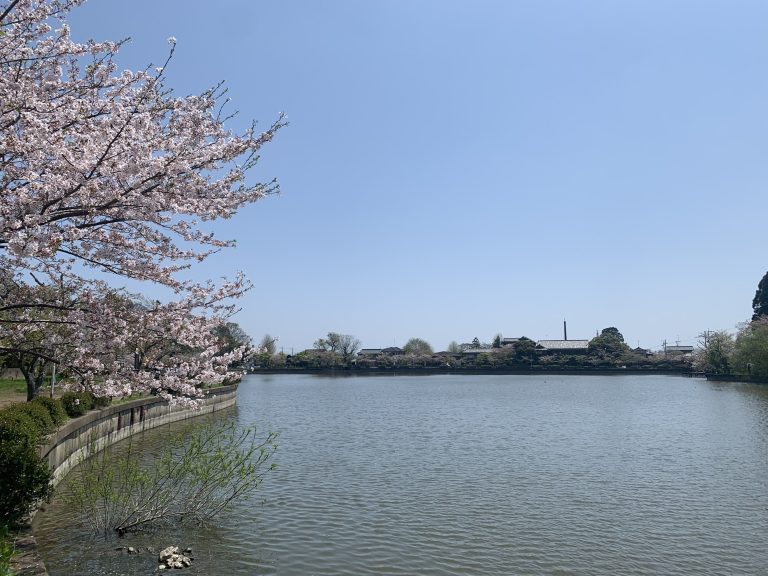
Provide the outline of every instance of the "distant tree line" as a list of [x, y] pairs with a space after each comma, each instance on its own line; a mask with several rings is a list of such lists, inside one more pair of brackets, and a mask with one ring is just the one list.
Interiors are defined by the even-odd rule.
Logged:
[[[573, 353], [549, 350], [538, 345], [533, 339], [524, 336], [506, 343], [501, 334], [496, 334], [488, 345], [476, 337], [464, 345], [452, 340], [445, 351], [436, 352], [426, 340], [416, 337], [409, 339], [402, 348], [387, 348], [375, 354], [358, 355], [360, 340], [353, 335], [331, 332], [314, 342], [313, 348], [290, 355], [276, 352], [276, 338], [265, 334], [250, 362], [251, 368], [342, 369], [457, 368], [507, 369], [544, 369], [548, 368], [585, 369], [693, 370], [714, 374], [733, 374], [768, 380], [768, 271], [760, 281], [752, 303], [753, 311], [752, 319], [740, 325], [735, 336], [725, 330], [708, 331], [701, 334], [698, 349], [692, 354], [654, 354], [639, 348], [631, 349], [617, 327], [607, 327], [588, 342], [587, 348]], [[239, 337], [232, 344], [249, 342], [236, 325], [227, 325], [228, 331]]]
[[650, 355], [646, 350], [631, 350], [620, 331], [614, 327], [608, 327], [590, 341], [586, 351], [570, 354], [543, 349], [532, 339], [524, 336], [509, 344], [503, 344], [502, 334], [495, 335], [491, 344], [483, 343], [476, 337], [470, 342], [462, 345], [453, 340], [444, 352], [436, 352], [426, 340], [416, 337], [409, 339], [402, 348], [387, 348], [376, 354], [359, 355], [360, 340], [351, 335], [332, 332], [314, 342], [313, 348], [289, 355], [276, 352], [273, 338], [266, 334], [260, 344], [261, 353], [253, 356], [252, 368], [257, 369], [374, 369], [440, 368], [517, 369], [572, 368], [601, 369], [616, 368], [684, 370], [690, 368], [690, 357]]

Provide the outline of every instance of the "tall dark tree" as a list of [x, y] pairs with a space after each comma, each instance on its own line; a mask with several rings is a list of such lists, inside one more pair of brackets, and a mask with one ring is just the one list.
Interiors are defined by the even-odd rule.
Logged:
[[523, 336], [514, 344], [514, 357], [516, 361], [523, 362], [530, 362], [532, 363], [537, 360], [538, 354], [536, 348], [536, 343], [531, 339]]
[[762, 316], [768, 315], [768, 273], [767, 271], [760, 281], [752, 304], [754, 315], [753, 313], [752, 321], [756, 320]]
[[588, 348], [590, 353], [601, 356], [610, 355], [616, 355], [628, 351], [629, 347], [625, 342], [623, 336], [617, 328], [613, 327], [609, 327], [602, 330], [600, 335], [589, 341]]

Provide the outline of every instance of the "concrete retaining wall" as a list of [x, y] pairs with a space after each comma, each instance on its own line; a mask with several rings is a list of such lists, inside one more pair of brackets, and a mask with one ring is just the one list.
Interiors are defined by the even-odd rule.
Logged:
[[40, 449], [40, 455], [47, 460], [54, 474], [54, 484], [58, 483], [74, 465], [80, 462], [86, 450], [95, 448], [97, 451], [137, 433], [166, 424], [215, 412], [236, 404], [237, 384], [210, 390], [198, 409], [192, 409], [179, 406], [171, 406], [163, 400], [156, 398], [139, 399], [122, 404], [91, 411], [85, 415], [68, 421]]

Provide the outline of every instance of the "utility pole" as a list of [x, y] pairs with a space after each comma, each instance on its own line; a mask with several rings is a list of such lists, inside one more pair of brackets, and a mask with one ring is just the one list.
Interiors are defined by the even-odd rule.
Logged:
[[54, 392], [56, 380], [56, 363], [54, 363], [52, 369], [51, 383], [50, 394], [50, 398], [54, 398]]

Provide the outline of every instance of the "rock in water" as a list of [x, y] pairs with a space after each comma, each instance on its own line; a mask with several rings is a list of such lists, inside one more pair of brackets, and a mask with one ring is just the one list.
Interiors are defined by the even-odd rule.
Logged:
[[[174, 546], [169, 546], [161, 551], [159, 555], [159, 569], [171, 568], [178, 569], [191, 566], [192, 559], [180, 553], [179, 552], [179, 548]], [[192, 549], [184, 549], [188, 551]]]
[[170, 546], [160, 551], [159, 556], [159, 562], [163, 563], [169, 558], [179, 553], [179, 548], [174, 546]]

